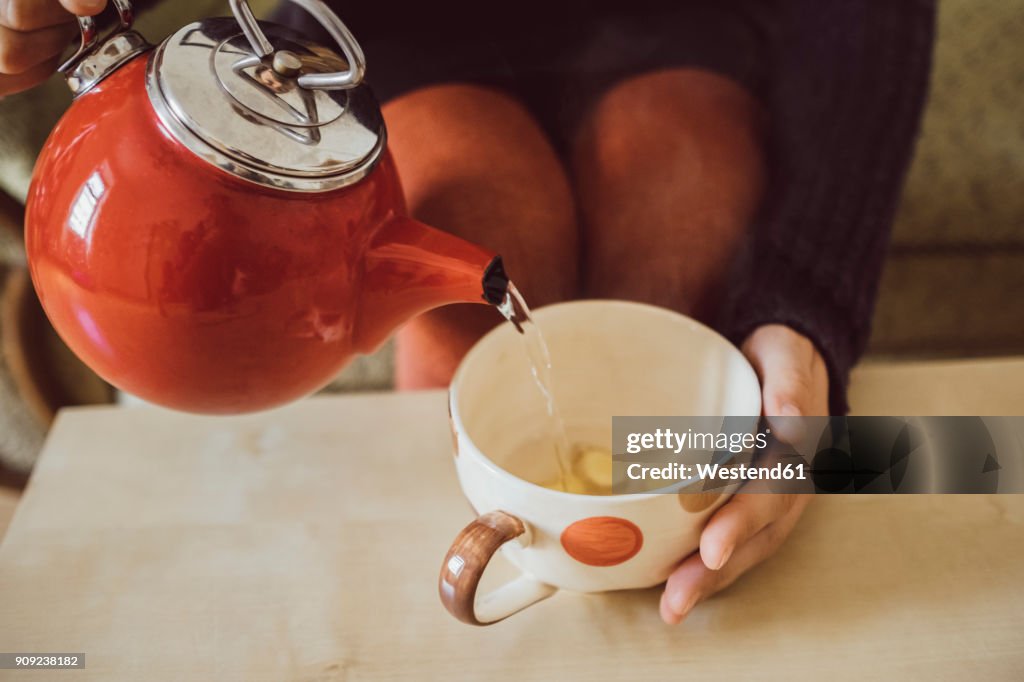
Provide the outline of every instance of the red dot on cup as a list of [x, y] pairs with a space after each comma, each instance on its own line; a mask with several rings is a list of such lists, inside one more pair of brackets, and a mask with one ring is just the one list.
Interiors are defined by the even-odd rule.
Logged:
[[566, 528], [561, 535], [561, 544], [568, 554], [576, 560], [586, 565], [606, 567], [623, 563], [637, 554], [642, 547], [643, 537], [641, 530], [634, 524], [626, 519], [608, 516], [588, 518], [575, 522]]

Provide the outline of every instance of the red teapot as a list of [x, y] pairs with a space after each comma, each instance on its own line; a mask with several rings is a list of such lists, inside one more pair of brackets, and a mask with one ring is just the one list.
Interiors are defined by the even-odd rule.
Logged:
[[190, 412], [233, 413], [264, 409], [301, 397], [326, 384], [356, 353], [372, 352], [404, 321], [431, 308], [454, 302], [502, 303], [509, 285], [499, 256], [407, 217], [396, 167], [385, 146], [386, 132], [379, 105], [363, 79], [366, 64], [357, 42], [336, 15], [318, 0], [293, 0], [311, 12], [337, 42], [344, 57], [281, 26], [256, 21], [245, 0], [231, 0], [232, 18], [208, 19], [183, 27], [154, 49], [132, 27], [132, 6], [128, 0], [113, 0], [121, 25], [101, 39], [92, 18], [80, 18], [82, 46], [62, 68], [76, 99], [49, 137], [36, 164], [26, 210], [26, 246], [34, 285], [49, 319], [71, 349], [109, 383], [151, 402]]

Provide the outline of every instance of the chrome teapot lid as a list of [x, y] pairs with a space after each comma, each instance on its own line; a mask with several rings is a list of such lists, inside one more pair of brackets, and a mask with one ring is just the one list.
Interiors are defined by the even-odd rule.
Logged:
[[[358, 182], [373, 169], [385, 146], [386, 134], [380, 107], [370, 89], [363, 82], [365, 60], [357, 42], [338, 17], [319, 0], [292, 0], [310, 12], [337, 42], [343, 53], [309, 42], [285, 27], [256, 21], [245, 0], [229, 0], [234, 18], [211, 18], [188, 25], [169, 36], [148, 58], [146, 86], [152, 105], [165, 128], [186, 147], [206, 161], [241, 178], [278, 189], [305, 192], [325, 191]], [[128, 0], [118, 0], [115, 4], [125, 25], [122, 8]]]

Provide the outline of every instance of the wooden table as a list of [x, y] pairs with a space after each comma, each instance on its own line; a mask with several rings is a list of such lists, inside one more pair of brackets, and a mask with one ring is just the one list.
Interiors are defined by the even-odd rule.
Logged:
[[[229, 419], [188, 416], [149, 408], [72, 410], [61, 414], [7, 536], [0, 547], [0, 650], [86, 652], [86, 670], [0, 673], [0, 680], [383, 680], [634, 679], [1021, 680], [1024, 669], [1024, 496], [831, 497], [818, 499], [780, 554], [725, 593], [698, 608], [681, 627], [665, 627], [657, 617], [657, 590], [594, 596], [561, 594], [489, 629], [460, 625], [441, 608], [435, 591], [438, 566], [453, 535], [471, 518], [451, 467], [444, 393], [430, 392], [313, 399], [273, 413]], [[895, 396], [933, 395], [954, 374], [959, 382], [998, 377], [980, 396], [1003, 390], [999, 403], [964, 402], [974, 388], [951, 391], [938, 413], [1024, 413], [1024, 360], [982, 365], [919, 365], [909, 370], [876, 365], [859, 372], [853, 403], [860, 413], [936, 411], [936, 404], [900, 403]]]

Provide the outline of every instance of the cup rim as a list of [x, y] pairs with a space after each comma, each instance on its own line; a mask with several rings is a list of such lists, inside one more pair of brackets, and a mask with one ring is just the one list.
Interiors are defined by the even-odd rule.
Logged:
[[[459, 456], [467, 455], [477, 457], [487, 469], [498, 475], [516, 487], [526, 490], [536, 491], [563, 499], [580, 499], [599, 500], [603, 503], [622, 504], [677, 493], [700, 480], [693, 477], [669, 486], [670, 490], [616, 495], [590, 495], [550, 489], [514, 475], [490, 459], [474, 441], [465, 427], [456, 398], [456, 389], [463, 377], [470, 360], [480, 352], [490, 337], [505, 333], [505, 324], [500, 324], [488, 332], [473, 345], [460, 362], [448, 388], [448, 408], [454, 432], [463, 434], [472, 447], [472, 453], [458, 452]], [[684, 314], [652, 304], [614, 299], [587, 299], [559, 302], [539, 307], [530, 311], [535, 319], [539, 312], [566, 307], [604, 307], [639, 308], [665, 317], [683, 321], [727, 346], [731, 352], [738, 356], [758, 387], [757, 400], [758, 419], [763, 407], [759, 380], [753, 367], [739, 349], [720, 333], [708, 326]]]

